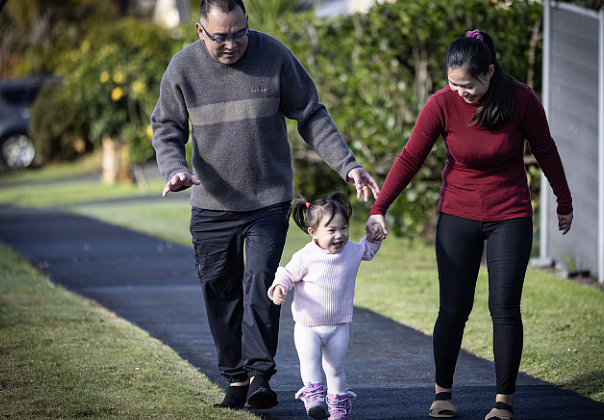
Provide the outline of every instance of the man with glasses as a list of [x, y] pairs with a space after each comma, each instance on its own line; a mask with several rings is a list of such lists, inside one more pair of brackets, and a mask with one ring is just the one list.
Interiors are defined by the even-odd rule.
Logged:
[[[230, 383], [220, 407], [239, 409], [246, 405], [252, 408], [269, 408], [277, 405], [277, 397], [267, 382], [276, 371], [273, 358], [277, 348], [280, 309], [267, 296], [282, 254], [288, 228], [288, 213], [293, 196], [293, 168], [285, 118], [296, 119], [299, 132], [306, 143], [315, 149], [321, 158], [357, 189], [357, 197], [368, 200], [370, 190], [376, 198], [380, 191], [377, 183], [356, 161], [319, 98], [313, 81], [288, 48], [276, 39], [257, 31], [249, 30], [243, 0], [202, 0], [200, 7], [200, 22], [196, 26], [200, 40], [174, 55], [162, 79], [159, 101], [151, 117], [154, 145], [160, 170], [168, 181], [162, 195], [192, 187], [190, 202], [193, 208], [190, 227], [195, 251], [195, 261], [203, 291], [209, 325], [216, 345], [220, 372]], [[186, 160], [185, 145], [189, 138], [189, 118], [193, 132], [192, 174]]]

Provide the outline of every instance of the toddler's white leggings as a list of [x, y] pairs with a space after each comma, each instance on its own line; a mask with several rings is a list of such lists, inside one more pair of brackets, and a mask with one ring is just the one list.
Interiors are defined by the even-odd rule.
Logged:
[[296, 323], [294, 331], [294, 340], [300, 362], [301, 375], [304, 385], [310, 383], [323, 383], [321, 365], [325, 374], [328, 392], [332, 394], [345, 394], [347, 391], [344, 362], [349, 340], [349, 323], [333, 325], [310, 327], [302, 326]]

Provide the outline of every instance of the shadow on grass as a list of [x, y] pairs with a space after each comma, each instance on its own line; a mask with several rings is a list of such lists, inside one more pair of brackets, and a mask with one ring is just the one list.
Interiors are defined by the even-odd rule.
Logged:
[[[603, 392], [604, 388], [604, 369], [602, 369], [593, 371], [567, 382], [560, 384], [565, 388], [571, 389], [584, 395], [591, 396]], [[603, 417], [604, 419], [604, 412]]]

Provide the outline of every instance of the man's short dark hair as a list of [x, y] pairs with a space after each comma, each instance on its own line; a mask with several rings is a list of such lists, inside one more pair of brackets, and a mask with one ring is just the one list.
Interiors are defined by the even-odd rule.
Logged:
[[209, 13], [212, 8], [216, 8], [221, 11], [227, 13], [233, 11], [237, 7], [241, 8], [244, 14], [246, 14], [245, 6], [244, 5], [243, 0], [202, 0], [200, 6], [200, 11], [199, 18], [204, 21], [207, 20]]

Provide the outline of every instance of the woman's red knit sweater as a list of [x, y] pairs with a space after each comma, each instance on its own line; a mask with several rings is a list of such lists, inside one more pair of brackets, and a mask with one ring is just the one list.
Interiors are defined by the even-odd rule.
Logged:
[[469, 104], [447, 86], [433, 95], [421, 111], [411, 136], [390, 171], [376, 203], [372, 206], [371, 215], [378, 214], [384, 215], [391, 204], [412, 180], [419, 170], [439, 136], [443, 137], [447, 149], [445, 166], [442, 175], [439, 210], [444, 213], [478, 221], [498, 221], [521, 217], [533, 217], [529, 190], [523, 158], [524, 139], [528, 140], [531, 150], [552, 188], [558, 203], [557, 214], [566, 215], [572, 212], [572, 199], [558, 151], [550, 132], [542, 104], [531, 89], [517, 86], [514, 91], [515, 109], [514, 116], [504, 128], [495, 133], [469, 125], [477, 105]]

